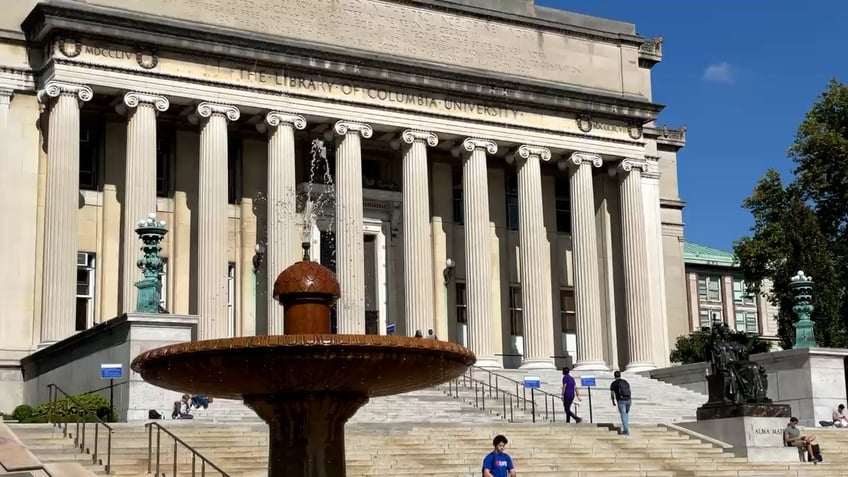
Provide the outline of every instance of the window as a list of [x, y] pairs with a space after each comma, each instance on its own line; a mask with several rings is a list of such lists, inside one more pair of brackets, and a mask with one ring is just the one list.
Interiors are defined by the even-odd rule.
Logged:
[[228, 332], [230, 337], [234, 337], [236, 328], [235, 325], [235, 288], [236, 284], [235, 277], [235, 263], [231, 261], [228, 265], [228, 282], [227, 302], [229, 323]]
[[560, 289], [560, 313], [562, 333], [571, 334], [577, 334], [576, 317], [576, 309], [573, 288]]
[[713, 321], [717, 321], [721, 322], [723, 321], [721, 309], [701, 308], [699, 312], [699, 319], [700, 327], [711, 327]]
[[757, 311], [736, 311], [736, 330], [749, 333], [759, 333], [757, 315]]
[[555, 182], [555, 202], [556, 216], [557, 232], [570, 234], [572, 230], [570, 206], [570, 193], [569, 178], [566, 176], [557, 176]]
[[754, 295], [748, 291], [746, 285], [743, 280], [739, 279], [734, 279], [733, 284], [734, 302], [736, 306], [754, 306]]
[[521, 288], [518, 286], [510, 286], [509, 295], [509, 309], [511, 333], [514, 336], [523, 336], [523, 324], [522, 297]]
[[457, 323], [461, 323], [463, 324], [467, 323], [467, 310], [466, 287], [465, 283], [461, 282], [456, 282], [456, 311]]
[[160, 276], [161, 287], [160, 298], [160, 307], [165, 310], [168, 310], [167, 280], [167, 267], [168, 263], [167, 258], [162, 258], [163, 267]]
[[463, 194], [462, 171], [461, 167], [453, 167], [453, 214], [454, 222], [459, 225], [464, 225], [464, 207]]
[[381, 161], [371, 159], [367, 159], [362, 161], [362, 175], [364, 179], [371, 181], [379, 181], [383, 179], [383, 174]]
[[236, 204], [240, 203], [242, 188], [242, 143], [241, 138], [235, 138], [231, 136], [228, 145], [228, 203], [232, 204]]
[[721, 303], [721, 293], [720, 276], [699, 276], [698, 281], [698, 287], [699, 299], [701, 303]]
[[505, 193], [506, 203], [506, 212], [507, 230], [518, 230], [519, 226], [519, 215], [518, 194], [517, 175], [513, 172], [508, 172], [505, 179], [506, 189]]
[[76, 298], [76, 331], [83, 331], [93, 325], [94, 321], [95, 272], [95, 254], [84, 252], [77, 253], [77, 275]]
[[175, 152], [175, 137], [173, 128], [163, 131], [159, 128], [157, 139], [156, 162], [156, 191], [157, 197], [171, 197], [173, 190], [173, 186], [172, 182]]
[[80, 130], [80, 141], [79, 174], [80, 190], [99, 190], [99, 170], [103, 150], [102, 143], [102, 123], [98, 120], [90, 116], [83, 116], [81, 119]]

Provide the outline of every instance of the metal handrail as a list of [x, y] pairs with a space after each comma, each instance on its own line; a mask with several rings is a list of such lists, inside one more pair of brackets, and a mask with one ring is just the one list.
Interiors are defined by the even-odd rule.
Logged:
[[[514, 410], [519, 409], [527, 412], [529, 406], [532, 422], [536, 422], [537, 417], [542, 418], [546, 421], [556, 422], [556, 401], [562, 401], [559, 397], [543, 391], [531, 388], [529, 400], [525, 389], [522, 384], [520, 393], [517, 387], [515, 393], [501, 389], [497, 386], [499, 377], [514, 383], [518, 381], [491, 373], [489, 380], [482, 380], [473, 376], [473, 369], [469, 368], [464, 374], [448, 383], [448, 395], [456, 398], [460, 397], [460, 385], [469, 389], [473, 389], [475, 394], [473, 403], [476, 407], [486, 410], [486, 399], [488, 394], [489, 399], [499, 400], [503, 412], [502, 416], [509, 422], [515, 422]], [[536, 394], [541, 394], [544, 398], [544, 415], [537, 409]], [[495, 378], [495, 386], [491, 382], [492, 374]]]
[[191, 475], [194, 477], [196, 473], [196, 460], [199, 458], [201, 462], [200, 477], [205, 477], [206, 467], [207, 464], [222, 475], [222, 477], [231, 477], [219, 467], [201, 454], [193, 447], [181, 439], [157, 422], [150, 422], [144, 425], [148, 430], [148, 466], [147, 473], [151, 474], [153, 467], [153, 427], [156, 427], [156, 442], [155, 477], [164, 477], [165, 473], [160, 473], [161, 439], [161, 432], [163, 431], [174, 440], [173, 453], [173, 473], [172, 477], [178, 477], [178, 458], [177, 460], [178, 445], [181, 445], [191, 452]]
[[[64, 437], [68, 437], [68, 425], [67, 414], [63, 414], [61, 423], [57, 423], [54, 418], [52, 405], [57, 399], [59, 392], [66, 398], [74, 404], [81, 410], [76, 423], [76, 431], [74, 435], [74, 445], [84, 452], [91, 454], [93, 464], [102, 465], [102, 460], [98, 460], [99, 452], [99, 427], [104, 426], [107, 436], [106, 464], [104, 469], [107, 474], [111, 473], [112, 441], [113, 428], [97, 416], [96, 412], [88, 411], [82, 411], [86, 408], [75, 398], [63, 390], [57, 384], [48, 384], [48, 400], [50, 404], [50, 413], [47, 420], [55, 426], [58, 425], [62, 427]], [[87, 418], [94, 416], [94, 448], [93, 452], [86, 445], [86, 430]], [[78, 422], [82, 419], [82, 423]]]

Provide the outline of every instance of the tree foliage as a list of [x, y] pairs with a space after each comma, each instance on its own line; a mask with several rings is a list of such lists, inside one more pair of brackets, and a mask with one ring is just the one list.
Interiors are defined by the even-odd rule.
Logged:
[[742, 205], [753, 214], [752, 234], [737, 241], [734, 250], [746, 282], [750, 284], [752, 291], [766, 295], [771, 303], [779, 308], [778, 321], [778, 334], [782, 346], [787, 349], [793, 347], [795, 315], [792, 311], [792, 294], [789, 287], [790, 279], [799, 269], [814, 279], [813, 312], [817, 343], [822, 346], [841, 347], [846, 346], [846, 308], [842, 298], [848, 278], [848, 132], [848, 86], [832, 80], [827, 89], [815, 103], [800, 126], [788, 155], [796, 165], [793, 181], [784, 185], [777, 171], [769, 169]]
[[[707, 328], [703, 328], [689, 334], [678, 337], [675, 346], [670, 355], [670, 361], [674, 363], [687, 364], [702, 362], [707, 361], [706, 350], [710, 340], [711, 329]], [[731, 330], [730, 333], [730, 340], [743, 345], [749, 354], [756, 354], [770, 351], [770, 344], [757, 335]]]

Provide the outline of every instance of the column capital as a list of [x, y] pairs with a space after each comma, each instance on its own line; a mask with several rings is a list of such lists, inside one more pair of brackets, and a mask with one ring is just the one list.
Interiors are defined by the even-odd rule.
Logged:
[[641, 172], [646, 172], [648, 169], [648, 162], [642, 159], [623, 159], [616, 169], [620, 172], [629, 173], [635, 169]]
[[86, 102], [91, 100], [93, 96], [93, 92], [90, 87], [83, 85], [54, 81], [50, 81], [45, 84], [44, 88], [38, 92], [37, 97], [40, 102], [44, 103], [49, 98], [55, 98], [61, 95], [66, 95], [75, 96], [81, 101]]
[[168, 99], [165, 96], [142, 92], [136, 92], [132, 91], [125, 94], [123, 100], [124, 103], [127, 107], [134, 108], [142, 104], [150, 104], [158, 111], [163, 112], [167, 110], [170, 104]]
[[336, 122], [333, 129], [336, 134], [343, 136], [349, 134], [360, 134], [365, 140], [373, 136], [373, 128], [368, 124], [354, 121], [341, 120]]
[[240, 117], [240, 110], [234, 106], [210, 102], [201, 102], [197, 107], [197, 114], [203, 118], [208, 118], [216, 114], [222, 115], [231, 121], [237, 121]]
[[401, 140], [407, 144], [411, 144], [417, 141], [425, 141], [429, 146], [434, 147], [438, 144], [439, 140], [436, 134], [428, 131], [408, 129], [401, 132]]
[[603, 164], [603, 160], [601, 156], [593, 153], [579, 152], [572, 153], [568, 158], [560, 159], [557, 163], [558, 168], [561, 170], [565, 170], [570, 167], [578, 167], [585, 164], [599, 169]]
[[546, 147], [533, 145], [522, 145], [515, 151], [515, 156], [523, 159], [527, 159], [533, 156], [537, 156], [540, 160], [545, 162], [550, 161], [552, 155], [550, 149]]
[[306, 128], [307, 122], [305, 118], [301, 115], [283, 111], [271, 111], [266, 114], [265, 122], [272, 127], [277, 127], [283, 124], [289, 124], [298, 130], [302, 130]]
[[493, 141], [488, 139], [471, 137], [464, 140], [462, 144], [463, 149], [468, 152], [472, 152], [476, 149], [484, 149], [490, 154], [496, 154], [498, 150], [497, 144]]

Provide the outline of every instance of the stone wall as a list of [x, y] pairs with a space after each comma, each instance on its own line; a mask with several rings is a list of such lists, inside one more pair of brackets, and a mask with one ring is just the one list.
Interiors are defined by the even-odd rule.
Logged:
[[[197, 320], [195, 316], [127, 314], [113, 319], [36, 352], [22, 360], [24, 401], [32, 406], [48, 401], [48, 385], [53, 384], [71, 396], [95, 390], [109, 385], [109, 380], [100, 379], [100, 364], [121, 364], [123, 368], [123, 379], [115, 380], [114, 403], [120, 421], [146, 420], [148, 410], [169, 411], [175, 401], [179, 399], [179, 393], [163, 389], [144, 382], [140, 375], [129, 369], [131, 361], [142, 352], [162, 346], [192, 340], [196, 332]], [[109, 389], [98, 391], [108, 399]]]

